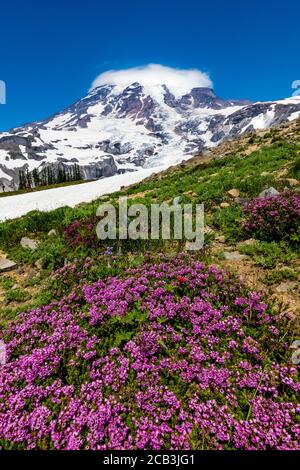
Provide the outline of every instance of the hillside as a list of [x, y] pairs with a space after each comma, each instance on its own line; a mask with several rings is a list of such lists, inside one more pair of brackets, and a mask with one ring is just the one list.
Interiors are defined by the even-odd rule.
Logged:
[[[0, 274], [1, 339], [7, 344], [7, 362], [0, 370], [4, 386], [0, 387], [0, 443], [3, 448], [76, 449], [86, 448], [99, 449], [299, 449], [300, 428], [297, 413], [298, 374], [292, 348], [299, 332], [300, 151], [300, 119], [269, 130], [263, 130], [226, 141], [180, 164], [91, 202], [45, 212], [33, 211], [22, 217], [0, 224], [0, 260], [9, 259], [16, 264]], [[96, 237], [96, 209], [102, 201], [117, 205], [119, 196], [129, 196], [130, 204], [171, 203], [179, 195], [182, 203], [205, 203], [205, 244], [203, 250], [193, 253], [186, 251], [186, 240], [132, 240], [101, 242]], [[27, 249], [19, 243], [27, 236]]]

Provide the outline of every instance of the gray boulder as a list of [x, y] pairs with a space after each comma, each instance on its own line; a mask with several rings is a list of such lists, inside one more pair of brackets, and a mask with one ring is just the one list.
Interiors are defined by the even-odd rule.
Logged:
[[269, 188], [262, 191], [259, 195], [259, 197], [263, 198], [264, 197], [269, 197], [276, 196], [280, 193], [273, 187], [269, 187]]
[[27, 237], [22, 237], [21, 242], [20, 240], [20, 245], [24, 248], [25, 248], [29, 249], [33, 251], [37, 249], [39, 244], [39, 242], [35, 240], [31, 239]]
[[0, 272], [6, 272], [14, 270], [16, 267], [17, 269], [17, 264], [9, 259], [3, 258], [1, 259], [0, 260]]
[[224, 256], [226, 260], [231, 261], [240, 261], [246, 258], [246, 255], [243, 255], [238, 252], [239, 251], [234, 251], [232, 252], [224, 252]]

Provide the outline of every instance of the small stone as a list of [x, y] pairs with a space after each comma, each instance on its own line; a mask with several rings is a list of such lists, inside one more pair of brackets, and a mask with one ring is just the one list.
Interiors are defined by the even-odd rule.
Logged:
[[224, 244], [226, 241], [226, 240], [225, 236], [221, 235], [222, 236], [218, 236], [215, 238], [217, 242], [218, 241], [220, 243]]
[[210, 227], [207, 225], [204, 227], [204, 233], [207, 234], [213, 234], [214, 232], [214, 230]]
[[280, 193], [275, 189], [276, 188], [270, 187], [269, 188], [262, 191], [259, 195], [259, 197], [271, 197], [276, 196]]
[[300, 184], [299, 180], [292, 178], [287, 178], [286, 180], [289, 184], [291, 186], [296, 186]]
[[288, 173], [288, 169], [286, 168], [285, 168], [281, 169], [281, 170], [277, 172], [277, 175], [280, 177], [284, 176]]
[[249, 246], [253, 245], [257, 243], [257, 240], [253, 238], [251, 238], [246, 240], [245, 240], [239, 243], [238, 246]]
[[0, 272], [6, 272], [11, 271], [17, 268], [17, 264], [9, 259], [3, 258], [1, 259], [0, 260]]
[[237, 204], [241, 204], [243, 205], [249, 202], [249, 199], [245, 198], [238, 197], [234, 199], [234, 203]]
[[227, 208], [231, 205], [230, 204], [226, 202], [222, 202], [220, 205], [221, 208]]
[[246, 258], [246, 256], [241, 254], [237, 251], [232, 251], [234, 252], [224, 252], [224, 256], [226, 260], [233, 261], [240, 261]]
[[51, 229], [48, 233], [48, 235], [49, 237], [54, 236], [58, 235], [57, 234], [56, 230], [55, 229]]
[[260, 176], [265, 177], [265, 176], [269, 176], [270, 174], [271, 173], [265, 171], [261, 173]]
[[229, 195], [229, 197], [233, 198], [237, 198], [239, 196], [240, 192], [238, 189], [232, 188], [234, 189], [232, 189], [228, 191], [227, 190], [227, 194]]
[[198, 196], [199, 195], [195, 192], [191, 190], [187, 191], [182, 194], [187, 195], [194, 197]]
[[37, 249], [39, 244], [39, 242], [26, 237], [22, 237], [20, 244], [23, 248], [27, 248], [33, 251]]
[[34, 265], [38, 270], [42, 270], [43, 266], [43, 261], [40, 259], [38, 259], [34, 264]]
[[17, 274], [21, 275], [24, 274], [25, 271], [23, 266], [19, 266], [17, 270]]
[[288, 292], [296, 287], [297, 283], [292, 281], [281, 282], [276, 288], [276, 291], [280, 293], [284, 293]]

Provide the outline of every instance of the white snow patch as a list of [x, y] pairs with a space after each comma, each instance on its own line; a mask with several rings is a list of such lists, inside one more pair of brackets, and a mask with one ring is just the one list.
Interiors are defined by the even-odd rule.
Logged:
[[5, 178], [10, 181], [12, 180], [12, 177], [7, 174], [0, 168], [0, 178]]
[[300, 111], [297, 111], [293, 113], [289, 116], [288, 120], [290, 121], [294, 121], [293, 120], [298, 118], [299, 116], [300, 118]]
[[129, 184], [133, 184], [141, 181], [145, 178], [156, 172], [163, 170], [165, 167], [143, 169], [130, 173], [130, 178], [128, 174], [117, 175], [105, 178], [92, 182], [76, 185], [51, 189], [24, 194], [22, 194], [0, 198], [0, 221], [17, 218], [33, 210], [48, 211], [55, 209], [59, 207], [68, 206], [73, 207], [82, 202], [90, 202], [105, 194], [110, 194], [116, 191], [120, 190], [121, 186], [125, 186]]
[[1, 149], [0, 150], [0, 159], [1, 163], [5, 161], [6, 157], [10, 157], [9, 152], [5, 150]]

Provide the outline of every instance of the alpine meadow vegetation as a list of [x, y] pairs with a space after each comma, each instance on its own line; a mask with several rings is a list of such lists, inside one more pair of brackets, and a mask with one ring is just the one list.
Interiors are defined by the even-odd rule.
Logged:
[[[18, 272], [2, 273], [0, 280], [0, 339], [6, 346], [6, 360], [0, 367], [0, 445], [2, 449], [57, 449], [134, 450], [138, 449], [247, 450], [295, 450], [300, 448], [299, 364], [292, 360], [292, 346], [299, 336], [299, 315], [296, 309], [299, 296], [299, 237], [300, 217], [299, 174], [300, 128], [298, 120], [294, 125], [250, 135], [216, 148], [208, 162], [197, 158], [91, 203], [44, 212], [34, 211], [18, 219], [0, 223], [0, 250], [18, 264]], [[137, 202], [149, 207], [152, 202], [162, 203], [180, 196], [182, 203], [205, 203], [205, 248], [195, 253], [185, 252], [185, 240], [117, 240], [99, 241], [96, 235], [96, 209], [103, 200], [117, 206], [119, 196], [129, 196], [129, 203]], [[19, 245], [23, 236], [39, 240], [35, 250]], [[271, 186], [279, 192], [273, 197], [261, 197], [260, 193]], [[233, 253], [238, 261], [228, 258]], [[232, 198], [232, 189], [239, 196]]]

